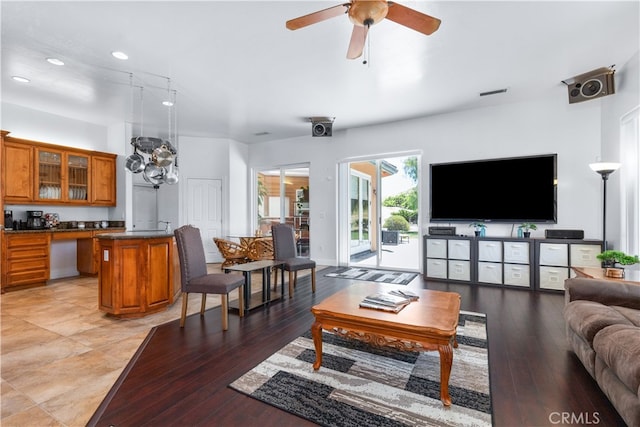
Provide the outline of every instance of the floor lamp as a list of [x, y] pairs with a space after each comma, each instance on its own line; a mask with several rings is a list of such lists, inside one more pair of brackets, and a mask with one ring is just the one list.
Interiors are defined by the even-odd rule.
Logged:
[[608, 250], [606, 236], [606, 186], [609, 175], [619, 169], [621, 165], [620, 163], [600, 162], [598, 163], [593, 163], [589, 165], [592, 170], [600, 174], [602, 178], [603, 182], [603, 220], [602, 237], [604, 248], [604, 250]]

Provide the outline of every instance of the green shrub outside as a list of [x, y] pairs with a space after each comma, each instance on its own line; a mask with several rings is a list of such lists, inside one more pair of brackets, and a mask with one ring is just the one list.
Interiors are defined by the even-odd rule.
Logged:
[[399, 215], [403, 217], [411, 224], [416, 224], [417, 222], [418, 216], [418, 212], [414, 210], [413, 210], [402, 209], [392, 215]]
[[408, 221], [402, 216], [397, 214], [393, 214], [393, 215], [386, 219], [382, 227], [392, 231], [409, 231], [410, 225]]

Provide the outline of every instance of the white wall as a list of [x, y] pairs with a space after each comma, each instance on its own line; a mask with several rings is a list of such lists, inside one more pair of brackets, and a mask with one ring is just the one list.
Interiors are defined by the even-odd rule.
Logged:
[[[557, 94], [550, 98], [498, 107], [490, 107], [338, 132], [331, 138], [318, 138], [306, 137], [250, 146], [250, 168], [310, 161], [311, 215], [311, 256], [320, 263], [333, 264], [337, 259], [337, 178], [336, 165], [344, 159], [395, 154], [418, 149], [422, 151], [421, 211], [423, 228], [428, 226], [428, 166], [431, 163], [553, 153], [558, 153], [558, 224], [548, 228], [584, 229], [586, 238], [599, 238], [598, 215], [600, 184], [587, 165], [600, 154], [601, 116], [601, 100], [569, 105], [566, 99], [566, 88], [559, 86]], [[487, 235], [508, 236], [512, 230], [510, 225], [490, 224]], [[459, 233], [472, 233], [466, 225], [457, 225]], [[533, 237], [544, 237], [544, 227], [540, 227]], [[505, 195], [505, 202], [510, 197], [527, 197], [522, 195]]]
[[[224, 234], [228, 233], [230, 212], [229, 207], [229, 188], [230, 154], [229, 156], [230, 146], [234, 144], [232, 140], [221, 138], [206, 138], [185, 136], [180, 137], [179, 158], [180, 175], [179, 188], [180, 212], [174, 227], [184, 225], [187, 220], [186, 186], [188, 178], [209, 179], [222, 179], [223, 191], [223, 226]], [[243, 187], [241, 191], [245, 194], [247, 189]]]
[[[601, 120], [602, 126], [602, 150], [601, 157], [603, 161], [620, 162], [620, 119], [633, 109], [640, 105], [640, 54], [638, 51], [631, 59], [617, 69], [615, 75], [616, 93], [602, 99], [603, 103]], [[610, 248], [619, 248], [621, 240], [620, 234], [621, 202], [620, 197], [621, 191], [621, 177], [624, 175], [618, 172], [611, 175], [607, 184], [607, 239]], [[599, 214], [599, 223], [602, 223], [602, 208], [600, 203]], [[599, 231], [602, 232], [600, 224]]]
[[249, 149], [247, 145], [239, 142], [232, 142], [229, 146], [229, 194], [228, 200], [229, 212], [229, 235], [250, 235], [251, 217], [248, 204], [248, 195], [250, 191], [249, 179], [247, 163]]

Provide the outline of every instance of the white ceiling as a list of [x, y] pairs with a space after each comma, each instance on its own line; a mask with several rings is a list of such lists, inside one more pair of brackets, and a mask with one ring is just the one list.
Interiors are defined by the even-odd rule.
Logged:
[[[312, 134], [307, 118], [319, 116], [335, 117], [334, 131], [380, 123], [557, 94], [567, 97], [563, 80], [590, 70], [615, 64], [618, 70], [639, 48], [639, 1], [606, 1], [493, 1], [399, 1], [404, 5], [443, 20], [439, 30], [429, 37], [386, 20], [371, 28], [369, 64], [345, 59], [352, 26], [345, 15], [295, 31], [286, 30], [284, 21], [335, 5], [340, 1], [226, 1], [58, 2], [2, 1], [2, 101], [103, 125], [131, 121], [167, 132], [170, 118], [159, 102], [167, 95], [167, 76], [177, 94], [177, 121], [180, 135], [230, 138], [250, 143]], [[508, 87], [508, 93], [481, 98], [478, 93]], [[126, 52], [130, 59], [122, 62], [109, 55], [114, 49]], [[62, 67], [48, 64], [44, 58], [57, 57], [66, 63]], [[10, 79], [17, 74], [32, 81], [23, 85]], [[138, 86], [144, 87], [142, 98]]]

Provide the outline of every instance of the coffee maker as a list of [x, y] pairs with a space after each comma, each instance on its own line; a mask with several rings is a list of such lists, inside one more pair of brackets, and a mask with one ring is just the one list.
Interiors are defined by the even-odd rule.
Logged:
[[13, 227], [13, 215], [12, 210], [4, 210], [4, 228], [7, 229], [12, 229]]
[[45, 227], [45, 222], [43, 216], [43, 211], [27, 211], [27, 229], [41, 229]]

